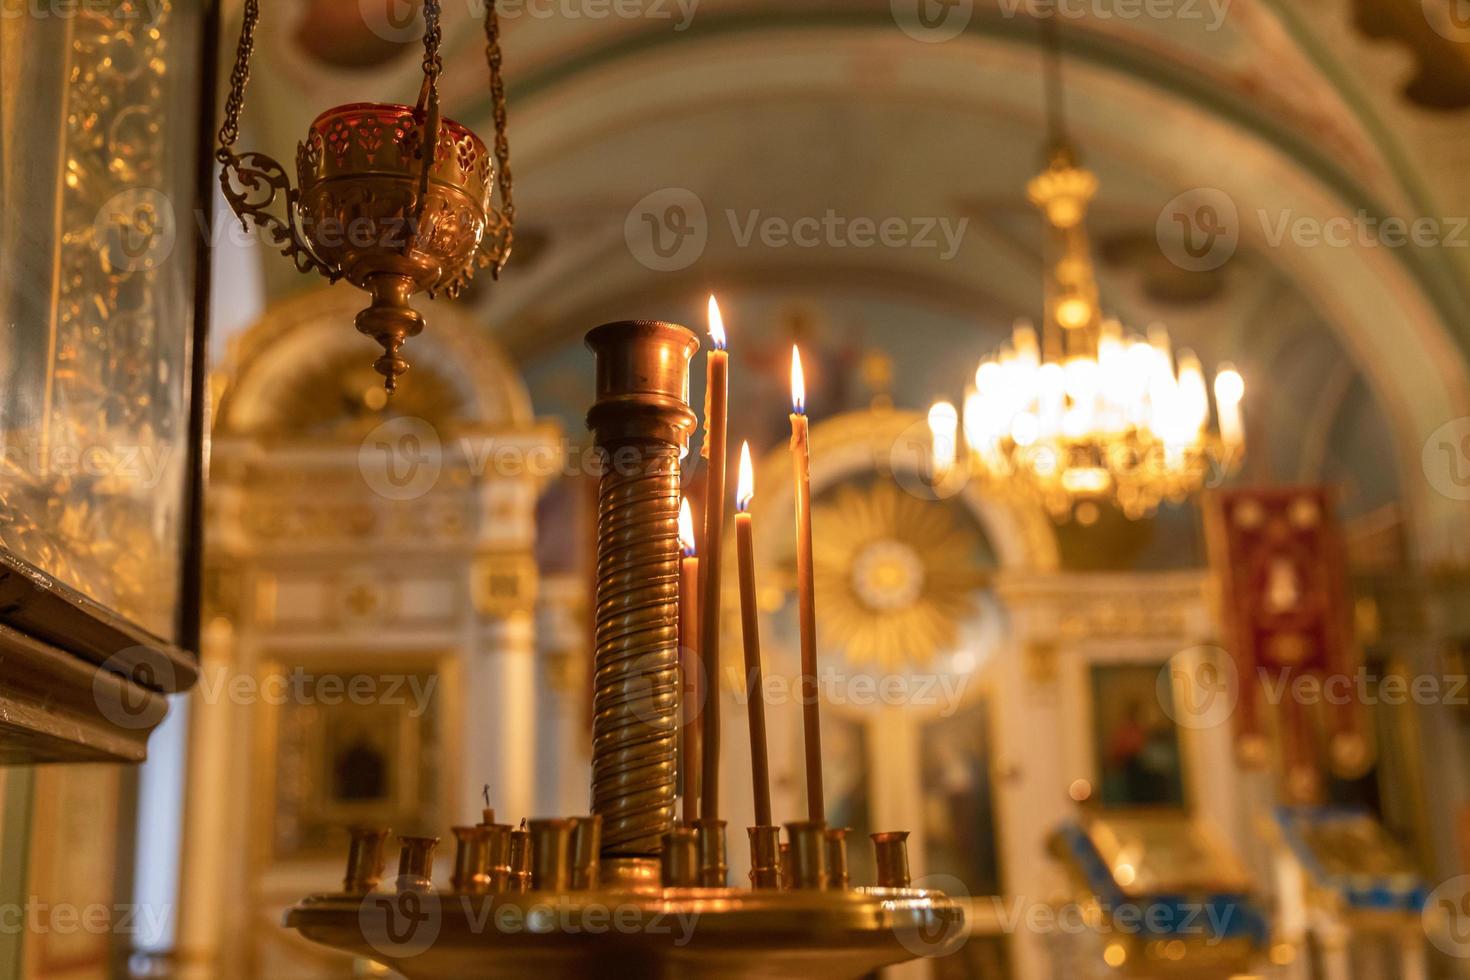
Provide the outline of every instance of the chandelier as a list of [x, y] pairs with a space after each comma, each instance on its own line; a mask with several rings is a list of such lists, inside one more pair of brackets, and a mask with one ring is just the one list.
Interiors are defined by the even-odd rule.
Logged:
[[1044, 319], [1040, 332], [1027, 320], [1016, 323], [1011, 340], [981, 362], [959, 413], [950, 402], [937, 402], [928, 413], [935, 477], [942, 482], [974, 477], [991, 489], [1038, 499], [1055, 519], [1094, 523], [1104, 503], [1115, 505], [1129, 520], [1146, 517], [1165, 501], [1177, 502], [1238, 468], [1245, 447], [1242, 418], [1243, 378], [1232, 366], [1222, 363], [1213, 380], [1214, 413], [1202, 363], [1189, 349], [1175, 352], [1165, 327], [1155, 324], [1142, 335], [1127, 332], [1118, 320], [1103, 316], [1085, 222], [1087, 210], [1098, 189], [1097, 177], [1085, 168], [1065, 132], [1061, 102], [1060, 56], [1053, 13], [1043, 17], [1050, 141], [1046, 168], [1027, 184], [1028, 198], [1042, 213], [1047, 227]]

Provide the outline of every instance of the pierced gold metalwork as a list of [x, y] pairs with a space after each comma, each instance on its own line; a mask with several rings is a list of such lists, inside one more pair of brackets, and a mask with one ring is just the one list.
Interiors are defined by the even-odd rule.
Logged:
[[[423, 329], [424, 319], [409, 303], [416, 293], [457, 295], [479, 267], [490, 266], [496, 279], [509, 257], [513, 240], [514, 211], [496, 2], [489, 0], [485, 17], [486, 47], [496, 131], [494, 156], [471, 130], [440, 115], [438, 87], [441, 62], [440, 0], [425, 0], [424, 79], [416, 105], [353, 102], [319, 114], [297, 151], [297, 187], [292, 187], [284, 166], [262, 152], [235, 153], [259, 14], [259, 0], [247, 0], [218, 149], [223, 193], [245, 228], [259, 228], [268, 244], [292, 260], [299, 272], [317, 272], [333, 282], [343, 278], [371, 295], [371, 304], [357, 315], [356, 327], [379, 342], [384, 351], [374, 364], [390, 393], [409, 365], [399, 352], [404, 343]], [[492, 193], [498, 186], [501, 209], [491, 207]], [[280, 200], [282, 214], [272, 211]]]

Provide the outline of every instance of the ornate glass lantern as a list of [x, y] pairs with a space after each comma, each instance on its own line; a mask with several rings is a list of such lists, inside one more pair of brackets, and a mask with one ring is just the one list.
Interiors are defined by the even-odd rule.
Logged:
[[[487, 3], [484, 25], [496, 134], [493, 155], [474, 132], [439, 113], [440, 0], [424, 0], [424, 77], [416, 105], [356, 102], [331, 108], [318, 115], [297, 152], [297, 187], [292, 187], [285, 167], [264, 153], [235, 151], [259, 12], [259, 0], [247, 0], [218, 151], [224, 195], [246, 228], [252, 224], [302, 272], [316, 271], [334, 282], [343, 278], [369, 293], [372, 302], [356, 316], [356, 328], [378, 341], [384, 352], [374, 363], [390, 393], [409, 366], [399, 351], [407, 339], [421, 332], [425, 318], [409, 305], [415, 293], [457, 295], [479, 267], [489, 266], [497, 278], [511, 252], [514, 216], [496, 2]], [[283, 216], [272, 212], [278, 198], [283, 199]], [[491, 202], [497, 183], [500, 195], [498, 210]]]

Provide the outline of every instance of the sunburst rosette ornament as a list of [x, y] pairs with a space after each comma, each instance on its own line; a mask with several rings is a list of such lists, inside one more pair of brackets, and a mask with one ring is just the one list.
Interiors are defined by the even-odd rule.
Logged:
[[893, 671], [928, 663], [957, 644], [962, 624], [976, 612], [975, 590], [984, 584], [970, 568], [981, 545], [977, 532], [957, 518], [952, 508], [911, 496], [890, 480], [879, 479], [866, 486], [842, 485], [815, 508], [815, 575], [825, 614], [822, 623], [824, 643], [841, 650], [848, 663]]

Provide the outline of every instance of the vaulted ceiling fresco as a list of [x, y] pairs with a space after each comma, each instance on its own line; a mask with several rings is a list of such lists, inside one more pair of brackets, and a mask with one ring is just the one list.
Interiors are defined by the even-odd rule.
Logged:
[[[583, 330], [602, 319], [649, 315], [701, 323], [704, 292], [719, 289], [735, 343], [776, 351], [801, 318], [823, 335], [847, 406], [861, 402], [865, 356], [886, 350], [894, 363], [890, 397], [913, 408], [960, 389], [979, 355], [999, 342], [1015, 317], [1040, 315], [1041, 226], [1023, 191], [1038, 166], [1043, 120], [1037, 26], [1028, 0], [961, 0], [926, 27], [907, 0], [651, 0], [605, 7], [518, 0], [504, 14], [521, 244], [501, 283], [482, 282], [460, 303], [522, 362], [538, 411], [565, 415], [569, 431], [580, 429]], [[1234, 360], [1250, 380], [1247, 409], [1257, 447], [1246, 476], [1261, 481], [1331, 480], [1344, 484], [1349, 515], [1405, 521], [1405, 547], [1431, 561], [1446, 556], [1452, 528], [1469, 541], [1462, 505], [1427, 485], [1419, 466], [1426, 439], [1449, 420], [1470, 415], [1470, 232], [1453, 215], [1470, 215], [1460, 109], [1470, 100], [1465, 40], [1446, 7], [1389, 0], [1174, 0], [1153, 4], [1062, 3], [1068, 121], [1101, 185], [1092, 225], [1105, 306], [1139, 329], [1158, 319], [1209, 363]], [[366, 95], [411, 102], [418, 88], [418, 26], [404, 0], [278, 3], [254, 80], [250, 142], [286, 159], [317, 109]], [[489, 125], [477, 1], [445, 4], [447, 114], [480, 129]], [[1392, 222], [1433, 217], [1419, 243], [1391, 241]], [[892, 218], [903, 234], [875, 245], [860, 224]], [[266, 273], [273, 293], [303, 285], [275, 262]], [[783, 416], [775, 380], [744, 382], [772, 396], [771, 417]], [[664, 235], [669, 254], [648, 250], [649, 234]]]

